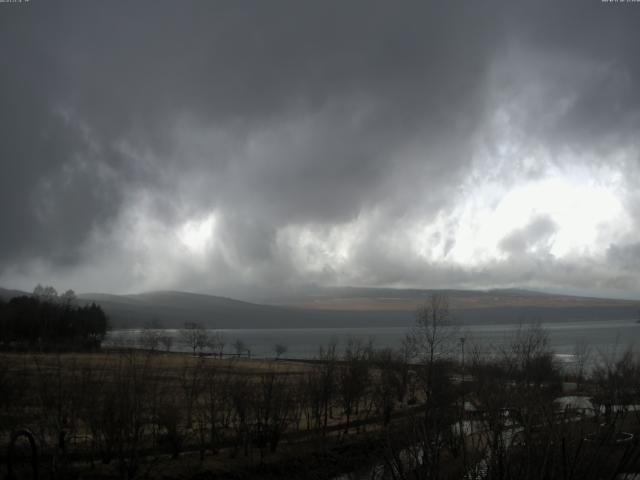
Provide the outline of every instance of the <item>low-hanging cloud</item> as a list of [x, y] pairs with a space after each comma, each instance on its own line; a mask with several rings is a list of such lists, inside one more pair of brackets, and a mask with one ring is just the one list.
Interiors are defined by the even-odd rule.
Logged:
[[[389, 4], [385, 2], [153, 2], [139, 1], [125, 7], [114, 2], [70, 1], [5, 4], [0, 11], [2, 75], [0, 79], [3, 233], [0, 237], [0, 283], [24, 288], [41, 281], [87, 290], [134, 291], [164, 287], [239, 294], [300, 284], [476, 287], [517, 286], [633, 295], [640, 279], [619, 258], [634, 255], [640, 214], [637, 190], [640, 114], [640, 66], [636, 53], [640, 7], [596, 2], [486, 2]], [[592, 215], [573, 215], [588, 207]]]

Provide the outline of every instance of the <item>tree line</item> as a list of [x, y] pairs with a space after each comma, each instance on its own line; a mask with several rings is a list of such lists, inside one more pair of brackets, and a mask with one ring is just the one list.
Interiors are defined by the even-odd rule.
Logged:
[[[202, 324], [195, 322], [185, 322], [177, 338], [180, 342], [180, 346], [188, 349], [194, 355], [212, 355], [222, 358], [230, 355], [251, 357], [251, 351], [250, 346], [240, 339], [236, 339], [232, 344], [228, 344], [227, 340], [221, 332], [209, 332]], [[157, 321], [147, 322], [136, 340], [135, 338], [131, 343], [151, 352], [162, 350], [169, 353], [174, 345], [174, 336], [160, 327]], [[286, 344], [276, 343], [272, 350], [276, 359], [280, 359], [289, 350]], [[232, 349], [233, 354], [225, 350], [229, 345]]]
[[53, 287], [43, 287], [39, 285], [35, 289], [33, 295], [15, 297], [6, 302], [0, 300], [0, 345], [5, 348], [20, 349], [90, 349], [99, 347], [107, 331], [108, 319], [102, 308], [94, 303], [80, 306], [72, 289], [59, 296]]

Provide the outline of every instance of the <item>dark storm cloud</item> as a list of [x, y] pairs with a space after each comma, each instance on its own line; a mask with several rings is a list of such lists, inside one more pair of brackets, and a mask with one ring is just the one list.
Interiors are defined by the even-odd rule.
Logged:
[[[118, 190], [129, 182], [163, 186], [160, 170], [173, 166], [178, 174], [193, 167], [197, 175], [208, 174], [217, 188], [216, 177], [230, 175], [242, 191], [229, 203], [272, 204], [273, 216], [307, 215], [350, 216], [368, 190], [388, 176], [390, 151], [414, 135], [449, 136], [470, 133], [465, 117], [476, 118], [481, 100], [477, 98], [491, 45], [490, 13], [476, 6], [462, 11], [442, 6], [391, 11], [382, 4], [216, 3], [137, 2], [126, 6], [111, 2], [34, 2], [26, 7], [4, 8], [2, 37], [4, 73], [3, 104], [4, 156], [10, 175], [3, 176], [5, 203], [14, 205], [10, 225], [16, 222], [15, 238], [5, 238], [4, 253], [11, 256], [18, 243], [29, 254], [49, 254], [50, 241], [37, 241], [56, 223], [67, 225], [65, 190], [89, 184], [84, 212], [69, 212], [77, 225], [66, 237], [63, 230], [52, 233], [70, 248], [82, 240], [82, 230], [115, 214], [122, 203]], [[203, 162], [181, 156], [192, 152], [177, 151], [171, 139], [179, 118], [189, 118], [190, 127], [220, 130], [232, 141], [231, 152], [214, 145]], [[233, 158], [238, 145], [244, 150], [250, 137], [282, 122], [296, 123], [298, 117], [319, 115], [318, 133], [292, 130], [265, 140], [268, 158]], [[50, 186], [46, 201], [54, 214], [37, 218], [34, 203], [40, 203], [39, 183], [43, 182]], [[112, 174], [102, 178], [94, 172], [103, 168]], [[68, 198], [69, 204], [82, 205], [82, 199]], [[92, 188], [106, 190], [104, 198]], [[226, 201], [213, 194], [212, 202]], [[121, 151], [124, 142], [132, 154]]]
[[[532, 120], [537, 118], [538, 126], [533, 129], [541, 132], [547, 142], [552, 139], [579, 149], [588, 149], [602, 142], [635, 140], [634, 133], [640, 126], [640, 93], [637, 87], [640, 76], [640, 65], [634, 52], [640, 39], [640, 31], [637, 27], [639, 11], [630, 4], [612, 8], [605, 2], [565, 2], [555, 14], [546, 1], [538, 4], [531, 1], [527, 8], [531, 14], [530, 20], [519, 25], [515, 36], [524, 48], [530, 47], [528, 52], [522, 48], [519, 53], [523, 62], [531, 62], [538, 73], [531, 80], [538, 83], [538, 89], [545, 94], [535, 97], [540, 102], [537, 109], [530, 110]], [[515, 81], [528, 81], [522, 77], [515, 77]], [[556, 115], [544, 115], [544, 109]]]
[[[421, 267], [397, 244], [377, 240], [400, 219], [431, 219], [445, 207], [454, 207], [459, 186], [471, 168], [478, 137], [485, 138], [487, 120], [499, 102], [532, 141], [580, 150], [632, 143], [640, 120], [639, 67], [636, 57], [638, 8], [590, 2], [409, 2], [398, 6], [383, 2], [143, 2], [81, 1], [47, 2], [34, 0], [26, 4], [3, 5], [0, 14], [1, 69], [0, 108], [2, 174], [0, 184], [4, 228], [0, 240], [0, 272], [37, 258], [55, 270], [90, 264], [93, 259], [116, 257], [115, 263], [136, 263], [124, 219], [140, 210], [139, 198], [145, 198], [144, 212], [170, 230], [186, 220], [217, 212], [216, 239], [224, 248], [203, 260], [223, 278], [212, 285], [305, 278], [280, 242], [279, 232], [291, 225], [332, 228], [375, 214], [377, 220], [363, 229], [347, 264], [318, 267], [318, 279], [330, 283], [341, 277], [362, 283], [421, 283], [426, 279], [413, 269], [447, 277], [445, 266]], [[176, 286], [202, 285], [209, 273], [183, 265], [174, 269]], [[511, 234], [502, 244], [508, 251], [522, 253], [538, 230], [533, 227]], [[136, 281], [105, 271], [106, 284], [136, 289]], [[471, 281], [465, 268], [452, 267], [452, 281]], [[455, 241], [449, 238], [447, 253]]]

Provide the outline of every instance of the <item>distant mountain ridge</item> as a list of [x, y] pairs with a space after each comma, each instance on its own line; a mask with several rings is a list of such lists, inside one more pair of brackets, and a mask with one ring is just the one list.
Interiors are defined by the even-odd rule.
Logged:
[[[98, 293], [86, 293], [77, 295], [81, 302], [95, 302], [102, 306], [114, 328], [137, 328], [153, 323], [165, 328], [180, 328], [187, 322], [197, 322], [209, 328], [229, 329], [238, 328], [312, 328], [408, 326], [413, 323], [415, 310], [434, 292], [441, 292], [449, 297], [453, 318], [461, 323], [512, 323], [536, 321], [549, 322], [568, 320], [608, 320], [637, 318], [640, 310], [640, 302], [636, 301], [552, 294], [516, 289], [478, 291], [474, 290], [433, 290], [343, 287], [317, 287], [296, 295], [273, 299], [268, 303], [254, 303], [217, 296], [176, 291], [156, 291], [137, 294], [121, 295]], [[0, 289], [0, 297], [6, 301], [13, 296], [30, 295], [25, 291]]]
[[18, 296], [29, 295], [30, 295], [30, 293], [18, 290], [0, 288], [0, 299], [7, 301], [11, 298]]
[[552, 307], [556, 308], [605, 306], [626, 307], [640, 306], [638, 301], [556, 294], [520, 289], [463, 290], [459, 289], [441, 289], [433, 290], [347, 287], [316, 287], [300, 294], [276, 299], [274, 303], [279, 303], [306, 309], [363, 311], [370, 310], [414, 310], [434, 293], [441, 293], [448, 297], [451, 308], [459, 311], [486, 308], [524, 307]]

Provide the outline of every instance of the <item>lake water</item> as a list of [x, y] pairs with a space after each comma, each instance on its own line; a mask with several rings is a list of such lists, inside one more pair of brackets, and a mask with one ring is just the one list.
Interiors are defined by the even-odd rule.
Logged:
[[[220, 333], [226, 341], [225, 353], [234, 353], [233, 344], [240, 339], [251, 352], [253, 357], [273, 357], [275, 344], [282, 344], [288, 348], [284, 357], [301, 359], [312, 358], [317, 355], [319, 347], [336, 342], [339, 350], [346, 344], [349, 338], [371, 340], [376, 348], [399, 347], [409, 328], [405, 327], [376, 327], [372, 328], [320, 328], [298, 329], [231, 329], [209, 330], [210, 334]], [[596, 355], [614, 356], [623, 352], [626, 348], [640, 345], [640, 324], [634, 319], [627, 320], [541, 323], [542, 328], [548, 333], [551, 349], [561, 358], [567, 358], [574, 353], [575, 345], [580, 342], [587, 343]], [[487, 354], [494, 348], [508, 344], [513, 338], [519, 328], [528, 328], [519, 324], [485, 325], [461, 326], [455, 337], [466, 337], [465, 349], [468, 353], [474, 345], [478, 345], [483, 354]], [[105, 346], [140, 346], [142, 330], [131, 329], [110, 331], [105, 341]], [[174, 336], [172, 351], [189, 351], [189, 347], [183, 342], [179, 330], [164, 330], [162, 334]]]

